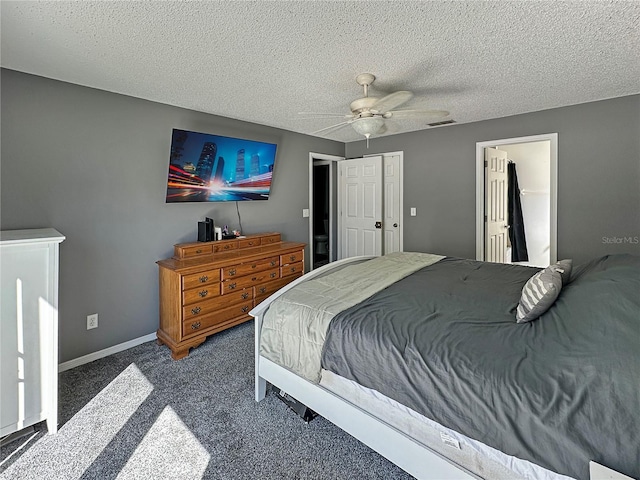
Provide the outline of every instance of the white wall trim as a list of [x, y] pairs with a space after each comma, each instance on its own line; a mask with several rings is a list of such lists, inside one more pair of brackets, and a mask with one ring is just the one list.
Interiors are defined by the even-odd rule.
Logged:
[[550, 141], [550, 260], [551, 264], [557, 262], [557, 184], [558, 162], [558, 133], [553, 133], [496, 140], [480, 142], [476, 142], [476, 260], [484, 260], [484, 196], [485, 192], [484, 165], [484, 148], [489, 147], [496, 147], [500, 145], [546, 141]]
[[156, 339], [156, 333], [154, 332], [147, 335], [95, 352], [77, 358], [66, 362], [60, 363], [58, 367], [58, 372], [60, 373], [90, 362], [106, 357], [113, 354], [121, 352], [139, 345]]

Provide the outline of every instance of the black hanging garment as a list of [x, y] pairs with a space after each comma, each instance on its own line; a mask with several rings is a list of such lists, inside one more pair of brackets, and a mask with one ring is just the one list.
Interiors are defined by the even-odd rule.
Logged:
[[509, 234], [512, 249], [511, 262], [517, 262], [528, 261], [528, 255], [520, 195], [520, 189], [519, 189], [515, 163], [508, 161], [508, 219], [510, 227]]

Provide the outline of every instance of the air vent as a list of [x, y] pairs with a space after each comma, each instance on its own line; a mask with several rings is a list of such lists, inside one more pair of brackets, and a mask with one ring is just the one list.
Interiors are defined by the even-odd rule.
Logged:
[[456, 123], [456, 121], [454, 120], [447, 120], [438, 122], [430, 123], [429, 122], [428, 126], [433, 127], [448, 125]]

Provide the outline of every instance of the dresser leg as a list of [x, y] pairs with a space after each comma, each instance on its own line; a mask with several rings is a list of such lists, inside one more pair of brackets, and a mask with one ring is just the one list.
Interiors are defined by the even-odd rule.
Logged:
[[188, 346], [187, 348], [175, 349], [171, 349], [171, 355], [174, 360], [179, 360], [187, 356], [188, 356], [190, 348]]
[[188, 346], [183, 346], [175, 347], [170, 345], [166, 345], [171, 349], [171, 355], [174, 360], [179, 360], [189, 355], [190, 349], [197, 347], [202, 344], [206, 340], [206, 336], [201, 338], [195, 339], [189, 342]]

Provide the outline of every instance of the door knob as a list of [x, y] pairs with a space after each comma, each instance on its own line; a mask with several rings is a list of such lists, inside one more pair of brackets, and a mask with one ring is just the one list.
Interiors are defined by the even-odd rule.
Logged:
[[393, 227], [397, 228], [399, 226], [397, 225], [399, 224], [395, 223], [394, 222]]
[[382, 222], [378, 221], [376, 222], [375, 223], [375, 228], [379, 229], [382, 228]]

